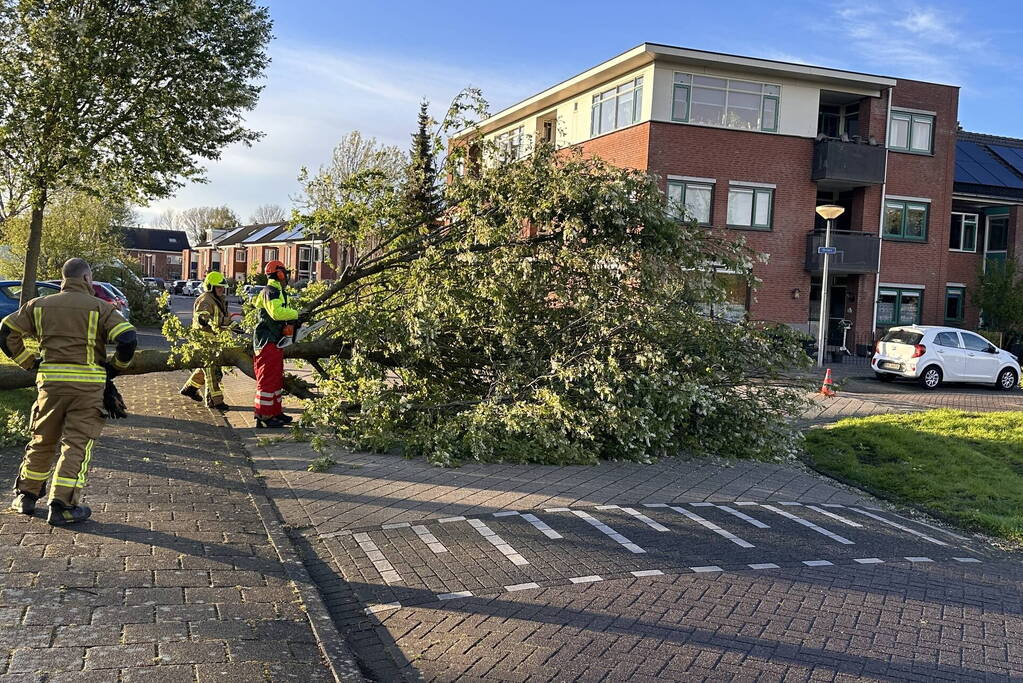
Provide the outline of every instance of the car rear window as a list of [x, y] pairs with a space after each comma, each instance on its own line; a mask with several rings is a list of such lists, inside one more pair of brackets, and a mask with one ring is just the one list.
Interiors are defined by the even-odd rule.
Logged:
[[898, 343], [912, 345], [918, 344], [923, 337], [922, 333], [909, 330], [899, 329], [901, 330], [891, 330], [883, 337], [882, 342]]

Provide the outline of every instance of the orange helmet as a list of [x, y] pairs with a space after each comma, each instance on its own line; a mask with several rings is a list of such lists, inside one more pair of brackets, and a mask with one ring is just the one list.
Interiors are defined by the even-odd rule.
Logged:
[[285, 269], [285, 265], [282, 261], [278, 260], [274, 260], [267, 263], [264, 268], [264, 273], [268, 276], [277, 277], [277, 271], [280, 269]]

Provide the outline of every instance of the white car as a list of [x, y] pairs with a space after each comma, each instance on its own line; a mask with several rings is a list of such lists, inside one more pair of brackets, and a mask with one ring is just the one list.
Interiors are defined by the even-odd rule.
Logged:
[[198, 280], [188, 280], [183, 287], [182, 292], [183, 295], [197, 297], [202, 293], [202, 282]]
[[891, 381], [897, 378], [916, 379], [924, 388], [934, 390], [944, 382], [986, 383], [1003, 390], [1013, 390], [1019, 383], [1021, 371], [1018, 357], [995, 346], [987, 340], [974, 333], [951, 327], [913, 325], [891, 328], [877, 344], [871, 366], [880, 381]]

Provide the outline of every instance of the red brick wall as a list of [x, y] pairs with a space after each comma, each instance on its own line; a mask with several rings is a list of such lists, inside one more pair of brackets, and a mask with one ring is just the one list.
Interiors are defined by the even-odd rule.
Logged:
[[648, 168], [648, 152], [650, 143], [651, 123], [642, 123], [594, 138], [583, 143], [579, 146], [585, 156], [597, 156], [618, 166], [635, 169], [644, 170]]
[[173, 265], [168, 263], [169, 257], [182, 255], [180, 254], [156, 251], [136, 250], [126, 250], [129, 257], [139, 262], [142, 267], [143, 276], [161, 278], [167, 280], [179, 279], [183, 266], [177, 264]]

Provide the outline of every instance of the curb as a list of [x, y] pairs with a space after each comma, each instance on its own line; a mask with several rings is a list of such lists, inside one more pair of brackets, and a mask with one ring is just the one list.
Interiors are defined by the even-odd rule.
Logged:
[[225, 417], [214, 414], [215, 421], [231, 435], [224, 440], [232, 454], [248, 458], [249, 467], [237, 467], [239, 475], [288, 576], [301, 599], [314, 636], [335, 681], [349, 683], [365, 683], [366, 679], [344, 638], [335, 625], [319, 591], [282, 525], [276, 506], [270, 498], [260, 490], [260, 486], [255, 479], [255, 471], [251, 463], [251, 455]]

